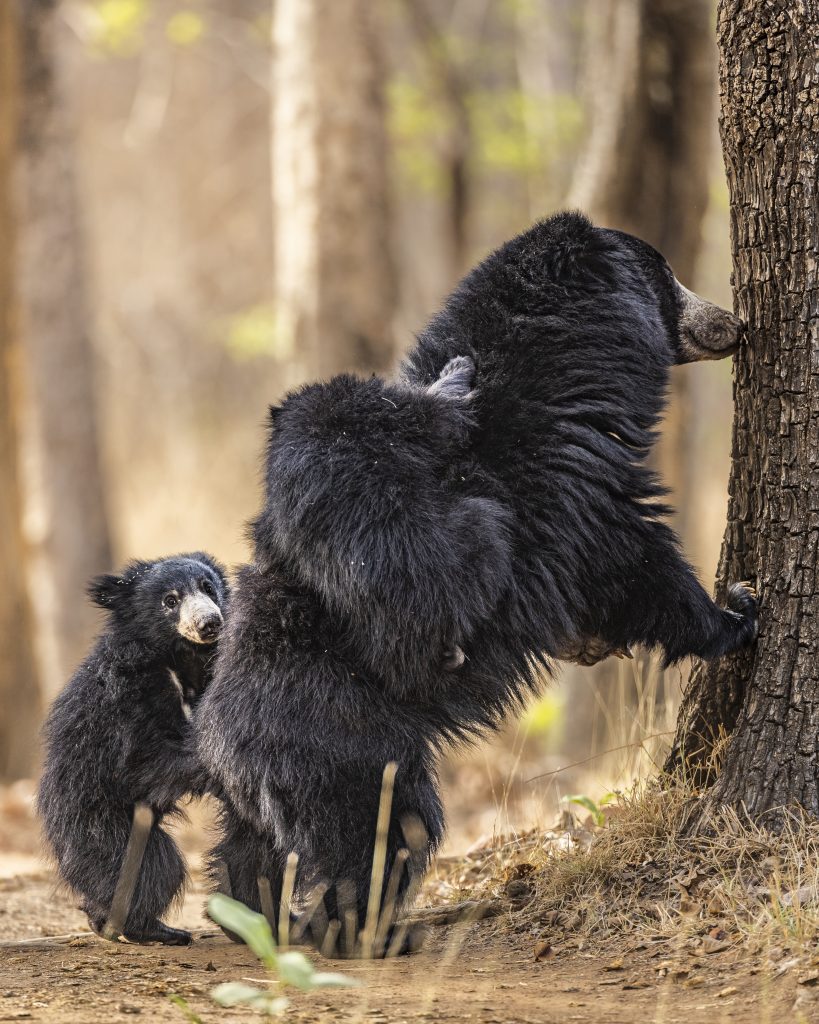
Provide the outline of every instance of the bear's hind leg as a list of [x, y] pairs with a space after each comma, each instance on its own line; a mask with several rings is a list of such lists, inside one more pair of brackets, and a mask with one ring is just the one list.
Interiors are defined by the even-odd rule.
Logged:
[[[287, 854], [279, 849], [270, 837], [261, 835], [226, 802], [220, 813], [220, 837], [218, 843], [209, 851], [207, 870], [216, 890], [240, 902], [256, 912], [265, 914], [275, 934], [277, 930], [284, 872]], [[224, 933], [233, 941], [242, 942], [238, 936], [223, 928]], [[266, 890], [265, 882], [269, 883], [269, 894]], [[268, 894], [270, 902], [267, 906]]]
[[392, 815], [383, 852], [384, 863], [377, 917], [367, 930], [375, 841], [375, 807], [360, 807], [360, 815], [352, 815], [347, 804], [343, 818], [335, 822], [325, 821], [321, 831], [313, 831], [306, 844], [313, 852], [311, 864], [304, 864], [308, 878], [323, 879], [327, 887], [322, 899], [309, 915], [309, 924], [297, 923], [296, 932], [303, 932], [324, 955], [345, 958], [360, 956], [379, 958], [413, 952], [422, 944], [425, 928], [397, 924], [398, 915], [415, 894], [443, 832], [443, 812], [437, 790], [431, 778], [402, 779], [402, 770], [399, 766], [394, 790]]
[[[319, 902], [296, 921], [294, 932], [296, 937], [304, 936], [326, 957], [348, 959], [361, 956], [381, 958], [415, 951], [422, 943], [418, 928], [402, 928], [396, 924], [397, 913], [405, 902], [408, 891], [419, 873], [411, 858], [404, 860], [405, 843], [390, 836], [385, 853], [385, 870], [382, 880], [379, 910], [375, 929], [366, 930], [373, 862], [371, 856], [362, 861], [360, 854], [349, 850], [350, 858], [342, 876], [330, 881], [324, 875], [319, 884], [326, 887]], [[388, 908], [385, 900], [392, 896], [392, 906]]]

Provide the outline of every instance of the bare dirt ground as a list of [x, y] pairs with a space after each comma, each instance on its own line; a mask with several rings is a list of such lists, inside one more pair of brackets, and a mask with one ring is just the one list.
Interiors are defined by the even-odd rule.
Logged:
[[[405, 1021], [474, 1021], [490, 1024], [569, 1021], [634, 1022], [805, 1021], [819, 1020], [819, 1004], [813, 1000], [813, 987], [798, 986], [783, 953], [783, 971], [761, 959], [726, 950], [714, 956], [699, 957], [661, 945], [608, 942], [584, 947], [583, 942], [550, 944], [526, 931], [517, 933], [514, 911], [493, 920], [471, 925], [434, 929], [424, 952], [395, 961], [342, 963], [338, 967], [361, 982], [360, 988], [293, 994], [289, 1019], [306, 1022], [335, 1020], [384, 1024]], [[139, 1014], [146, 1020], [183, 1021], [182, 1013], [168, 998], [180, 994], [203, 1021], [231, 1021], [255, 1016], [252, 1010], [222, 1010], [209, 999], [209, 990], [221, 981], [258, 981], [264, 976], [253, 954], [205, 928], [201, 913], [204, 891], [195, 882], [176, 920], [199, 931], [192, 948], [115, 946], [88, 935], [60, 941], [46, 938], [83, 930], [85, 922], [45, 869], [17, 862], [24, 870], [0, 880], [3, 905], [0, 921], [0, 1021], [83, 1022], [124, 1020]]]
[[[800, 1020], [795, 982], [786, 972], [777, 978], [752, 959], [737, 958], [729, 952], [707, 958], [678, 957], [669, 965], [666, 949], [570, 948], [536, 962], [531, 937], [509, 933], [508, 922], [497, 920], [473, 925], [459, 935], [459, 926], [436, 929], [426, 949], [413, 957], [385, 962], [344, 962], [339, 969], [361, 981], [361, 988], [294, 994], [289, 1019], [305, 1022], [358, 1021], [379, 1024], [419, 1021], [476, 1021], [485, 1024], [586, 1021], [632, 1024], [637, 1021], [671, 1022], [770, 1021]], [[0, 948], [0, 1021], [27, 1020], [68, 1024], [124, 1020], [136, 1015], [155, 1021], [184, 1021], [182, 1013], [167, 997], [180, 994], [204, 1021], [231, 1021], [255, 1016], [252, 1010], [222, 1010], [210, 1001], [208, 991], [220, 981], [259, 980], [263, 973], [251, 952], [208, 932], [189, 948], [114, 946], [90, 936], [62, 944], [20, 941]], [[7, 901], [2, 917], [4, 938], [45, 930], [56, 935], [84, 924], [68, 902], [54, 897], [53, 881], [41, 872], [6, 880], [3, 894]], [[202, 893], [193, 891], [180, 919], [196, 925]], [[819, 1004], [803, 998], [802, 1020], [819, 1020]]]
[[[292, 1003], [286, 1019], [304, 1022], [347, 1021], [380, 1024], [421, 1021], [473, 1021], [482, 1024], [547, 1024], [571, 1021], [673, 1024], [740, 1022], [819, 1021], [818, 973], [803, 956], [793, 958], [786, 947], [751, 954], [746, 945], [659, 937], [654, 940], [612, 933], [599, 940], [557, 925], [554, 913], [533, 914], [513, 873], [493, 889], [501, 902], [501, 915], [483, 922], [432, 928], [426, 948], [415, 956], [384, 962], [345, 962], [333, 966], [361, 982], [359, 988], [290, 993]], [[0, 1021], [26, 1020], [69, 1024], [132, 1019], [184, 1022], [185, 1016], [169, 997], [179, 994], [205, 1024], [257, 1018], [252, 1009], [221, 1009], [210, 1000], [209, 991], [221, 981], [262, 981], [263, 972], [251, 951], [216, 934], [201, 913], [206, 894], [197, 866], [203, 831], [198, 826], [182, 837], [191, 855], [193, 882], [173, 921], [195, 930], [198, 938], [190, 948], [114, 945], [85, 933], [87, 923], [37, 854], [36, 831], [24, 801], [0, 801]], [[433, 874], [421, 901], [431, 903], [467, 895], [475, 859], [447, 858]]]

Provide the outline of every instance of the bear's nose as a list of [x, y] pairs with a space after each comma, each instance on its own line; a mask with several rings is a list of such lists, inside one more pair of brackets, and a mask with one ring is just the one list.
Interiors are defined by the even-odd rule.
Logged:
[[196, 628], [203, 640], [208, 641], [213, 641], [218, 637], [223, 621], [222, 615], [217, 611], [206, 616], [204, 616], [196, 620]]
[[731, 312], [702, 298], [675, 281], [679, 300], [679, 336], [680, 356], [677, 362], [687, 362], [724, 357], [733, 353], [738, 349], [745, 327], [741, 319]]

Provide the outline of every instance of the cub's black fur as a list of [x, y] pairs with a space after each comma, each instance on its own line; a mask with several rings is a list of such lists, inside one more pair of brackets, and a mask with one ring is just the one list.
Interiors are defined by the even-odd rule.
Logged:
[[410, 852], [398, 886], [401, 901], [442, 836], [443, 820], [434, 767], [440, 747], [493, 726], [532, 692], [554, 659], [642, 644], [662, 648], [668, 663], [689, 654], [713, 658], [752, 640], [756, 627], [755, 602], [743, 587], [730, 590], [727, 609], [713, 604], [680, 554], [676, 538], [664, 521], [663, 493], [645, 464], [662, 408], [671, 364], [733, 352], [740, 339], [740, 321], [682, 289], [659, 253], [630, 236], [594, 227], [580, 214], [563, 214], [537, 225], [490, 256], [464, 280], [420, 338], [395, 384], [344, 376], [299, 390], [275, 410], [267, 455], [265, 502], [254, 528], [255, 564], [243, 570], [214, 675], [197, 717], [200, 755], [225, 792], [222, 837], [212, 856], [215, 875], [223, 864], [234, 896], [259, 908], [258, 878], [268, 879], [277, 900], [284, 860], [291, 849], [299, 855], [299, 891], [321, 881], [329, 886], [313, 937], [322, 943], [335, 920], [339, 953], [352, 953], [345, 904], [361, 927], [367, 905], [381, 774], [386, 761], [399, 763], [386, 854], [388, 872], [405, 846]]
[[54, 854], [61, 877], [79, 896], [92, 928], [100, 934], [107, 919], [129, 835], [135, 803], [144, 802], [151, 806], [154, 818], [131, 907], [125, 925], [125, 936], [134, 941], [157, 941], [175, 945], [190, 942], [190, 933], [165, 926], [160, 919], [183, 886], [186, 869], [173, 839], [162, 828], [163, 817], [174, 812], [183, 795], [204, 791], [205, 781], [192, 742], [188, 715], [209, 682], [214, 653], [227, 605], [228, 589], [223, 568], [207, 554], [199, 552], [157, 560], [132, 562], [120, 575], [102, 575], [91, 582], [88, 593], [96, 604], [110, 612], [109, 623], [92, 650], [53, 705], [45, 726], [46, 758], [37, 801], [46, 839]]

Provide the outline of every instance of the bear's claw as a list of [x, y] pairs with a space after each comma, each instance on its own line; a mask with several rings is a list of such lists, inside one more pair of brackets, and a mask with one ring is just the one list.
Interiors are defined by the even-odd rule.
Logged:
[[743, 620], [743, 627], [747, 635], [743, 637], [743, 643], [749, 643], [756, 639], [758, 632], [758, 614], [757, 597], [755, 589], [747, 582], [730, 584], [727, 594], [727, 607], [729, 612]]
[[634, 659], [631, 645], [627, 643], [621, 646], [615, 647], [601, 637], [594, 636], [583, 638], [571, 647], [560, 652], [559, 659], [586, 667], [590, 667], [611, 656], [619, 658]]

